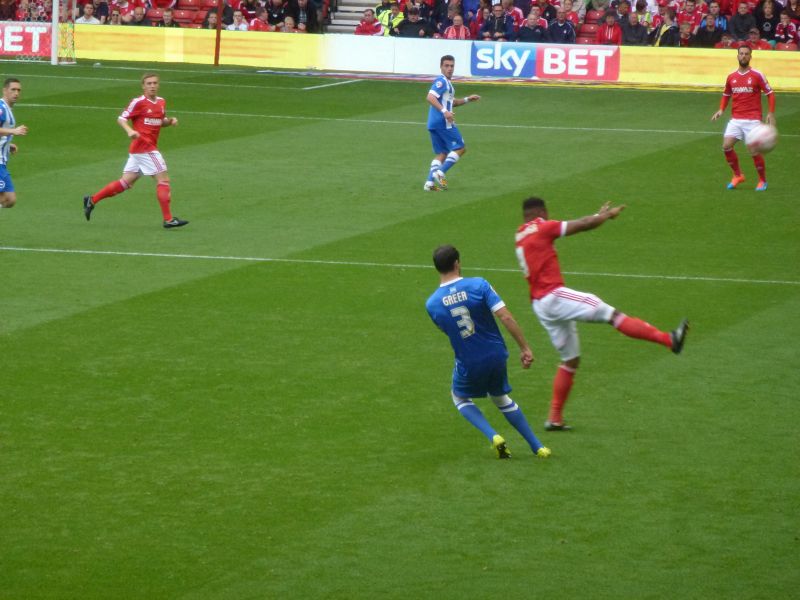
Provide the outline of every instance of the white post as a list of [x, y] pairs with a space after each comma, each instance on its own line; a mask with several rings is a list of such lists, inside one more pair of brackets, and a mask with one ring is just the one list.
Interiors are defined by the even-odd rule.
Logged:
[[51, 65], [58, 65], [59, 35], [60, 37], [59, 16], [61, 0], [53, 0], [52, 5], [51, 42]]

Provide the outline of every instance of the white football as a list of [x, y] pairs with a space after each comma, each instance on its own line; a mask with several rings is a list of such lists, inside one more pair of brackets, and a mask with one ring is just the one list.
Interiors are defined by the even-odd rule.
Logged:
[[778, 133], [776, 128], [771, 125], [762, 123], [749, 131], [746, 135], [745, 142], [749, 150], [753, 153], [763, 154], [771, 151], [776, 146], [778, 139]]

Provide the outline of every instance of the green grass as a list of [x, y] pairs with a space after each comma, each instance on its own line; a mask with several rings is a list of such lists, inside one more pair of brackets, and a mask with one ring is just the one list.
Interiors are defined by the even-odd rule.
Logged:
[[[457, 85], [459, 94], [478, 92], [484, 99], [457, 112], [470, 151], [452, 172], [446, 195], [420, 192], [430, 153], [424, 122], [427, 83], [367, 81], [307, 91], [330, 80], [165, 66], [161, 91], [181, 125], [163, 132], [160, 145], [171, 170], [174, 213], [192, 222], [183, 230], [163, 231], [151, 180], [99, 205], [89, 224], [82, 217], [80, 198], [120, 175], [127, 143], [114, 118], [139, 89], [137, 69], [13, 65], [24, 86], [16, 117], [30, 128], [10, 166], [19, 195], [18, 207], [0, 212], [0, 598], [664, 598], [787, 598], [798, 588], [798, 372], [796, 364], [800, 283], [796, 157], [800, 151], [800, 96], [777, 93], [781, 144], [767, 159], [770, 191], [756, 195], [753, 163], [739, 150], [748, 183], [734, 193], [723, 188], [730, 174], [719, 149], [722, 125], [707, 121], [718, 105], [718, 94], [577, 88]], [[429, 264], [431, 249], [445, 241], [461, 248], [466, 274], [488, 277], [521, 323], [538, 359], [529, 372], [511, 363], [512, 394], [555, 456], [537, 461], [492, 406], [481, 405], [515, 452], [511, 462], [494, 460], [484, 439], [456, 414], [448, 394], [452, 352], [426, 316], [423, 303], [439, 281]], [[569, 284], [666, 329], [688, 315], [693, 326], [684, 354], [677, 358], [657, 346], [628, 340], [606, 326], [581, 325], [583, 361], [567, 411], [577, 430], [567, 436], [541, 432], [557, 357], [531, 312], [512, 249], [521, 200], [532, 193], [547, 198], [554, 219], [592, 214], [607, 199], [630, 206], [618, 220], [557, 244]], [[101, 251], [129, 254], [30, 252], [11, 248]], [[273, 261], [204, 259], [187, 256], [261, 258]]]

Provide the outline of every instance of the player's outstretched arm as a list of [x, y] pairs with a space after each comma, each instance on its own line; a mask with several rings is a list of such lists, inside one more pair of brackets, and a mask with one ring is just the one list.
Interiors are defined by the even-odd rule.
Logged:
[[612, 206], [610, 202], [605, 202], [598, 211], [598, 212], [592, 215], [568, 222], [565, 235], [570, 235], [584, 231], [587, 231], [598, 227], [608, 220], [616, 218], [626, 207], [626, 205]]
[[454, 106], [460, 106], [469, 102], [475, 102], [480, 100], [481, 98], [478, 94], [473, 94], [462, 98], [456, 98], [453, 102]]
[[19, 136], [23, 136], [27, 135], [28, 131], [27, 126], [23, 125], [18, 126], [13, 128], [0, 128], [0, 136], [12, 135]]
[[520, 349], [520, 360], [523, 368], [528, 369], [535, 359], [533, 354], [527, 342], [521, 329], [511, 313], [506, 307], [504, 307], [495, 312], [495, 314], [517, 343]]
[[167, 127], [176, 127], [178, 124], [178, 119], [174, 117], [165, 117], [163, 121], [162, 126]]

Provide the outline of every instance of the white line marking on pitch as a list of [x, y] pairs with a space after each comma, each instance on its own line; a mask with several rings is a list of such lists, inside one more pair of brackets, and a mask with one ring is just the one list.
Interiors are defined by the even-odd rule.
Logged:
[[[30, 253], [74, 254], [81, 255], [135, 257], [148, 257], [163, 258], [264, 263], [285, 263], [342, 266], [375, 267], [398, 269], [432, 269], [430, 265], [327, 260], [237, 256], [185, 254], [149, 252], [49, 248], [32, 248], [8, 246], [0, 246], [0, 251]], [[597, 277], [611, 277], [637, 279], [649, 279], [758, 284], [800, 286], [800, 281], [782, 280], [770, 280], [717, 277], [632, 274], [600, 272], [580, 272], [564, 271], [567, 275]], [[479, 272], [486, 271], [491, 272], [520, 273], [519, 269], [482, 267], [474, 267], [469, 270]]]
[[[422, 126], [425, 122], [415, 121], [323, 117], [321, 116], [275, 115], [248, 113], [238, 113], [207, 111], [188, 111], [174, 110], [169, 113], [176, 116], [186, 115], [212, 116], [295, 120], [315, 122], [332, 122]], [[718, 131], [675, 130], [667, 129], [602, 128], [598, 127], [580, 127], [560, 126], [469, 123], [466, 127], [529, 130], [573, 131], [592, 132], [680, 134], [703, 135], [720, 135]], [[16, 106], [23, 108], [42, 108], [51, 109], [56, 108], [86, 110], [112, 110], [120, 113], [122, 108], [103, 107], [79, 105], [68, 105], [18, 102]], [[781, 134], [781, 137], [800, 137], [796, 134]]]
[[365, 80], [353, 79], [351, 80], [341, 81], [333, 83], [319, 85], [301, 88], [304, 91], [314, 90], [324, 88], [344, 85], [361, 82]]

